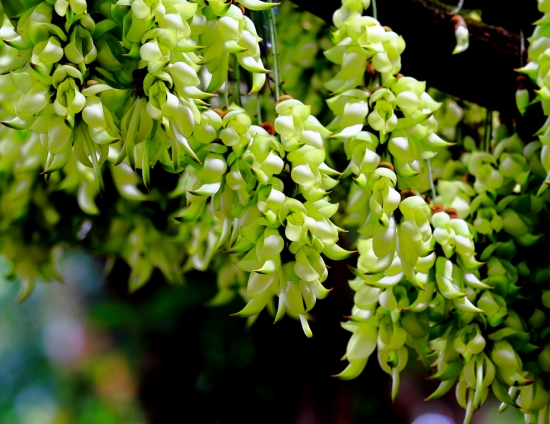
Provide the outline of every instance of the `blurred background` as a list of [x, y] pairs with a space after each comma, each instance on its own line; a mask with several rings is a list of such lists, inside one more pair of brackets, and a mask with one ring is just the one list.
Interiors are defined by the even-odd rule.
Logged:
[[[403, 374], [400, 393], [394, 406], [390, 400], [391, 378], [383, 373], [374, 356], [362, 375], [354, 381], [340, 381], [330, 377], [344, 368], [339, 359], [345, 350], [348, 335], [338, 324], [352, 303], [345, 269], [332, 273], [346, 278], [332, 279], [333, 293], [312, 311], [317, 320], [312, 323], [313, 339], [306, 339], [298, 323], [287, 317], [274, 326], [268, 314], [263, 314], [251, 328], [247, 328], [246, 321], [228, 316], [242, 307], [242, 300], [236, 299], [225, 307], [212, 308], [204, 305], [215, 293], [214, 276], [199, 273], [189, 275], [186, 287], [167, 286], [159, 273], [146, 287], [132, 295], [127, 294], [126, 284], [129, 270], [124, 263], [115, 263], [108, 280], [103, 279], [104, 263], [78, 250], [63, 252], [59, 266], [65, 283], [41, 283], [24, 303], [16, 305], [17, 282], [0, 279], [0, 424], [81, 424], [209, 423], [213, 424], [248, 423], [343, 424], [377, 422], [427, 424], [462, 423], [463, 412], [457, 405], [452, 391], [439, 401], [423, 401], [438, 385], [426, 379], [427, 374], [416, 361]], [[510, 409], [497, 416], [498, 403], [490, 400], [474, 418], [474, 423], [521, 423], [524, 419], [518, 411]], [[5, 274], [7, 264], [0, 262], [0, 276]]]

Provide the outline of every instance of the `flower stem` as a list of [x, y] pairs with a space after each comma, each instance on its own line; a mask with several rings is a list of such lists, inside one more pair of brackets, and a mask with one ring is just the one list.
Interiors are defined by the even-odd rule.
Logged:
[[376, 0], [372, 0], [373, 17], [373, 18], [377, 20], [377, 7]]
[[459, 0], [459, 2], [457, 6], [449, 12], [449, 15], [453, 15], [458, 14], [461, 10], [463, 6], [464, 2], [464, 0]]
[[241, 83], [240, 68], [237, 58], [235, 61], [235, 69], [236, 89], [236, 101], [237, 105], [242, 106], [241, 101]]
[[525, 64], [524, 62], [525, 50], [525, 40], [524, 35], [522, 30], [520, 30], [520, 65], [522, 68]]
[[229, 108], [229, 73], [226, 78], [225, 85], [224, 95], [225, 97], [225, 107], [227, 111]]
[[261, 125], [263, 121], [262, 120], [261, 100], [260, 96], [260, 92], [257, 92], [256, 95], [256, 101], [257, 115], [258, 125]]
[[432, 194], [432, 204], [435, 204], [436, 195], [436, 191], [433, 179], [433, 173], [430, 159], [427, 159], [428, 170], [430, 183]]
[[484, 128], [484, 135], [483, 139], [484, 145], [482, 149], [486, 151], [486, 152], [490, 152], [491, 148], [492, 126], [492, 112], [487, 109], [486, 112], [486, 116]]
[[[270, 38], [272, 50], [273, 58], [273, 65], [275, 88], [275, 100], [277, 101], [280, 96], [280, 88], [281, 82], [280, 75], [279, 56], [277, 40], [276, 22], [274, 9], [271, 9], [268, 13], [268, 20], [270, 32]], [[272, 0], [267, 0], [271, 3], [272, 3]]]

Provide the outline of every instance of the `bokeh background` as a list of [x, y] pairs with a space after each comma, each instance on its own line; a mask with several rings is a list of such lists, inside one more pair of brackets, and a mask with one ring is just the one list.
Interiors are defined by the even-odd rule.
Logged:
[[[395, 405], [390, 402], [391, 379], [381, 371], [374, 356], [358, 380], [344, 382], [330, 377], [344, 368], [339, 359], [345, 350], [348, 334], [337, 324], [352, 305], [352, 297], [347, 288], [346, 269], [337, 270], [333, 293], [313, 310], [313, 339], [306, 339], [299, 324], [288, 317], [273, 326], [269, 314], [264, 314], [249, 329], [245, 320], [228, 316], [243, 307], [240, 298], [223, 307], [210, 308], [205, 304], [215, 293], [214, 275], [198, 273], [189, 275], [186, 286], [179, 288], [167, 285], [159, 274], [143, 289], [131, 295], [127, 294], [125, 275], [130, 272], [123, 263], [116, 263], [107, 282], [103, 277], [104, 262], [77, 251], [64, 251], [58, 265], [65, 283], [41, 283], [23, 304], [15, 304], [18, 282], [0, 279], [0, 422], [7, 424], [99, 424], [194, 423], [241, 424], [254, 423], [345, 424], [374, 422], [428, 424], [461, 423], [463, 411], [457, 405], [452, 392], [437, 401], [423, 402], [438, 384], [425, 379], [428, 375], [416, 361], [403, 374], [401, 390]], [[474, 423], [521, 423], [524, 417], [512, 408], [497, 416], [498, 403], [491, 401], [474, 417]], [[5, 275], [6, 263], [0, 262], [0, 274]]]

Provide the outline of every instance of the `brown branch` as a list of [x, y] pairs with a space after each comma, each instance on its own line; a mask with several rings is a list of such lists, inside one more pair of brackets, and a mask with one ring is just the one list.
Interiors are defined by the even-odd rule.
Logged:
[[[456, 43], [453, 22], [449, 13], [454, 7], [434, 0], [378, 0], [378, 18], [381, 23], [390, 27], [396, 32], [404, 37], [407, 47], [403, 55], [403, 73], [421, 80], [426, 80], [428, 84], [444, 92], [478, 104], [492, 110], [496, 110], [509, 114], [516, 115], [515, 97], [517, 74], [514, 70], [521, 66], [520, 53], [520, 34], [504, 28], [490, 25], [464, 17], [470, 33], [470, 41], [468, 50], [457, 55], [451, 55]], [[331, 23], [332, 14], [341, 3], [337, 0], [332, 1], [329, 7], [326, 2], [322, 8], [317, 0], [293, 0], [299, 7], [312, 13]], [[533, 17], [532, 13], [521, 15]], [[514, 13], [513, 8], [506, 13]], [[521, 8], [530, 8], [522, 4]], [[534, 6], [536, 17], [536, 2]]]

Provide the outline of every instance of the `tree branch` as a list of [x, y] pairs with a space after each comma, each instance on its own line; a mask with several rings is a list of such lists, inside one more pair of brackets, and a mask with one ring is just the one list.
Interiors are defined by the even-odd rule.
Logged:
[[[403, 74], [427, 81], [429, 85], [449, 94], [478, 104], [492, 110], [497, 110], [509, 115], [518, 115], [515, 103], [516, 80], [517, 74], [514, 70], [521, 66], [519, 33], [473, 20], [467, 16], [463, 16], [468, 26], [470, 36], [469, 49], [457, 55], [451, 55], [456, 43], [453, 23], [449, 13], [454, 7], [435, 0], [379, 0], [377, 4], [378, 8], [378, 18], [382, 24], [390, 27], [396, 32], [404, 37], [407, 47], [403, 55]], [[319, 2], [315, 0], [293, 0], [295, 4], [330, 23], [333, 13], [340, 4], [338, 0], [331, 2], [332, 7], [319, 7]], [[521, 15], [532, 17], [533, 13]], [[514, 14], [514, 8], [507, 12]], [[536, 4], [533, 5], [536, 15]]]

